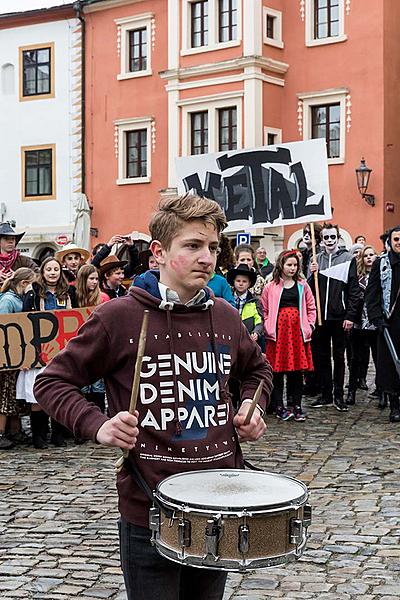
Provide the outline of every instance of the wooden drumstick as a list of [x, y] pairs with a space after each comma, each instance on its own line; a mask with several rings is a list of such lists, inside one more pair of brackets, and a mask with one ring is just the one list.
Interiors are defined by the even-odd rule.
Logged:
[[[131, 393], [129, 411], [130, 414], [134, 414], [137, 404], [137, 400], [140, 382], [141, 369], [145, 350], [147, 334], [149, 314], [149, 310], [144, 310], [143, 320], [139, 337], [138, 348], [135, 366], [135, 369]], [[124, 449], [123, 454], [118, 460], [115, 465], [117, 472], [121, 470], [123, 465], [124, 459], [128, 457], [129, 453], [129, 449]]]
[[245, 426], [249, 424], [252, 417], [255, 409], [261, 396], [264, 381], [262, 380], [261, 380], [254, 395], [253, 399], [250, 405], [243, 425]]

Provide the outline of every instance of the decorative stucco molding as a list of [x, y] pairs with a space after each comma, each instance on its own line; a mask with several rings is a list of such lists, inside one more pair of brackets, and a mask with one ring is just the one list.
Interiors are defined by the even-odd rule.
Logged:
[[351, 0], [346, 0], [346, 14], [348, 15], [350, 14], [351, 4]]
[[298, 100], [297, 111], [297, 119], [298, 129], [300, 137], [304, 136], [303, 135], [303, 102], [302, 100]]
[[70, 144], [71, 152], [70, 156], [71, 188], [71, 197], [73, 206], [77, 206], [78, 196], [82, 191], [82, 31], [81, 24], [79, 23], [71, 29], [70, 42], [71, 77], [70, 108], [71, 113], [70, 128]]
[[117, 53], [118, 57], [120, 57], [121, 51], [121, 27], [118, 23], [117, 28]]
[[305, 0], [300, 0], [300, 7], [299, 5], [300, 11], [300, 15], [303, 22], [305, 18]]
[[352, 121], [351, 112], [351, 108], [352, 104], [351, 99], [351, 95], [347, 93], [346, 98], [346, 124], [347, 132], [349, 132], [351, 128], [351, 119]]

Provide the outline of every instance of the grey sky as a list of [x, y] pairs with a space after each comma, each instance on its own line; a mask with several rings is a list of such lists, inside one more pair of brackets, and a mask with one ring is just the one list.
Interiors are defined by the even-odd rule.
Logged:
[[47, 8], [53, 6], [59, 6], [64, 4], [68, 4], [72, 3], [72, 0], [0, 0], [0, 14], [8, 13], [13, 12], [20, 12], [42, 8]]

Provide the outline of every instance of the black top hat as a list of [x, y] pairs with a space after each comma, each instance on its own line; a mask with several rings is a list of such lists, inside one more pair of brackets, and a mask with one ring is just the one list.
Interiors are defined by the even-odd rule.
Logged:
[[25, 234], [25, 232], [19, 234], [14, 231], [9, 222], [2, 222], [4, 223], [0, 223], [0, 237], [14, 236], [16, 239], [16, 244], [18, 244], [21, 239]]
[[239, 263], [236, 267], [229, 270], [226, 276], [228, 283], [232, 286], [234, 285], [234, 281], [237, 275], [246, 275], [250, 280], [250, 287], [254, 286], [257, 280], [257, 274], [255, 270], [249, 268], [247, 264], [241, 264]]

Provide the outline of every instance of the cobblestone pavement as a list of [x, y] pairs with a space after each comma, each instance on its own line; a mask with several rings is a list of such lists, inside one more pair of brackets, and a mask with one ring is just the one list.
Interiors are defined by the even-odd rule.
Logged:
[[[268, 598], [336, 600], [393, 600], [400, 597], [400, 425], [389, 424], [387, 409], [383, 414], [376, 408], [377, 400], [368, 398], [366, 392], [359, 392], [356, 406], [347, 414], [338, 413], [334, 408], [308, 410], [309, 417], [306, 423], [280, 422], [269, 416], [267, 434], [262, 442], [245, 446], [245, 453], [250, 460], [267, 470], [297, 477], [309, 486], [314, 513], [310, 539], [305, 554], [300, 561], [284, 567], [230, 575], [224, 600], [256, 600]], [[126, 600], [118, 557], [116, 497], [114, 486], [114, 461], [119, 456], [117, 451], [88, 444], [76, 447], [70, 442], [67, 448], [42, 451], [26, 448], [0, 452], [0, 600], [16, 598], [39, 600], [96, 599]]]

